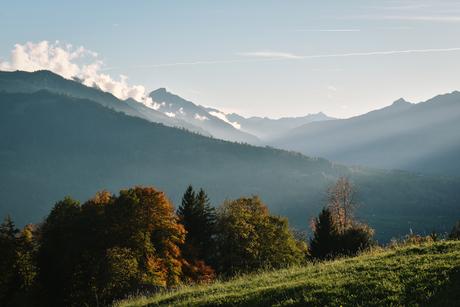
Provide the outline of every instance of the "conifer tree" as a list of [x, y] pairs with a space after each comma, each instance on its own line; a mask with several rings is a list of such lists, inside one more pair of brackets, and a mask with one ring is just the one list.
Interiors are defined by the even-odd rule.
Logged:
[[321, 259], [332, 258], [336, 255], [338, 247], [339, 241], [339, 234], [330, 210], [328, 208], [324, 207], [316, 220], [315, 225], [315, 231], [313, 239], [310, 242], [310, 247], [309, 251], [311, 256], [316, 259]]
[[184, 245], [183, 243], [183, 256], [189, 261], [193, 262], [195, 258], [198, 259], [203, 260], [207, 263], [212, 263], [215, 247], [214, 240], [216, 219], [215, 210], [210, 204], [209, 198], [203, 189], [201, 188], [198, 194], [195, 194], [193, 188], [190, 184], [183, 196], [181, 206], [177, 209], [177, 214], [179, 217], [179, 221], [184, 227], [187, 232]]

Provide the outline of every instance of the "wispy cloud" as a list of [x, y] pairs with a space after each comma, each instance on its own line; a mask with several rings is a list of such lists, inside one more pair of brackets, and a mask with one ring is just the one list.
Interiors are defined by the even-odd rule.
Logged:
[[388, 15], [386, 16], [369, 16], [368, 19], [394, 20], [420, 21], [428, 21], [447, 22], [460, 22], [460, 16], [437, 16], [421, 15], [417, 16], [403, 15]]
[[413, 27], [381, 27], [378, 29], [389, 30], [406, 30], [413, 29]]
[[372, 7], [374, 8], [382, 10], [417, 10], [421, 8], [431, 8], [432, 6], [433, 5], [423, 4], [417, 4], [413, 5], [409, 5], [393, 6], [384, 7], [386, 6], [377, 7]]
[[295, 56], [289, 53], [277, 52], [249, 52], [245, 53], [234, 53], [237, 55], [255, 57], [262, 57], [277, 58], [296, 59], [300, 57], [296, 56]]
[[384, 55], [394, 54], [415, 53], [439, 52], [458, 51], [460, 51], [460, 47], [453, 47], [455, 48], [433, 49], [418, 49], [404, 50], [382, 51], [373, 52], [355, 53], [336, 54], [314, 55], [299, 56], [296, 58], [303, 59], [319, 58], [336, 57], [342, 57], [361, 56]]
[[[153, 68], [157, 67], [180, 66], [205, 65], [222, 64], [228, 64], [250, 62], [276, 61], [283, 60], [302, 60], [318, 58], [350, 57], [361, 56], [386, 55], [395, 54], [420, 53], [439, 52], [460, 51], [460, 47], [453, 47], [455, 48], [432, 49], [420, 49], [400, 50], [386, 51], [364, 52], [337, 54], [302, 55], [294, 55], [289, 53], [275, 52], [259, 52], [233, 53], [242, 56], [261, 57], [256, 59], [246, 59], [226, 60], [210, 61], [188, 62], [183, 62], [163, 64], [156, 64], [136, 66], [128, 66], [131, 68]], [[128, 67], [107, 67], [100, 70], [107, 70], [121, 68], [128, 68]], [[332, 71], [340, 71], [340, 69], [335, 69]], [[269, 57], [270, 54], [275, 57]]]
[[246, 62], [254, 62], [273, 61], [286, 59], [286, 57], [278, 57], [276, 58], [249, 59], [245, 60], [240, 59], [236, 60], [225, 60], [207, 61], [185, 62], [168, 63], [162, 64], [152, 64], [132, 66], [125, 66], [111, 67], [101, 68], [100, 70], [104, 71], [109, 70], [124, 68], [154, 68], [158, 67], [181, 66], [190, 66], [201, 65], [224, 64], [228, 64]]
[[292, 29], [290, 30], [260, 30], [260, 32], [358, 32], [362, 30], [357, 29]]

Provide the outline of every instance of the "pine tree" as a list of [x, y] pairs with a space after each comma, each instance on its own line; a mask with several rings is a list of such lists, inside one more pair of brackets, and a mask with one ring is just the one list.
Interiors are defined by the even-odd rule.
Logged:
[[214, 240], [215, 226], [216, 221], [215, 210], [210, 204], [209, 198], [203, 189], [201, 188], [198, 194], [195, 194], [193, 188], [190, 184], [183, 196], [181, 206], [177, 209], [177, 214], [179, 217], [179, 221], [184, 227], [187, 232], [185, 242], [182, 247], [184, 251], [183, 255], [187, 260], [192, 262], [196, 259], [204, 260], [207, 263], [212, 262], [215, 248]]
[[336, 255], [339, 243], [339, 234], [336, 226], [331, 212], [328, 208], [324, 207], [319, 216], [316, 220], [315, 225], [315, 233], [313, 238], [310, 242], [310, 249], [309, 249], [311, 257], [317, 259], [323, 259], [332, 258]]

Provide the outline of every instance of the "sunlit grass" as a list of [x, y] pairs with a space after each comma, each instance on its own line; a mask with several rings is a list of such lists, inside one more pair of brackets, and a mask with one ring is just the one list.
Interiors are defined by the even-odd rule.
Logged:
[[134, 298], [116, 303], [115, 307], [140, 306], [455, 306], [460, 304], [460, 242], [431, 242], [422, 244], [403, 247], [388, 251], [369, 253], [359, 257], [307, 265], [303, 267], [293, 267], [276, 271], [267, 270], [250, 276], [240, 276], [226, 282], [220, 281], [204, 286], [182, 286], [178, 290], [160, 293], [150, 298], [144, 297]]

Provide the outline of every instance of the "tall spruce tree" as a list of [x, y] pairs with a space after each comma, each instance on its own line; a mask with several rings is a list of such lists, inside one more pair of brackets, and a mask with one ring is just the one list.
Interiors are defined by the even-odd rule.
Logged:
[[183, 196], [181, 205], [176, 212], [180, 219], [179, 221], [184, 227], [187, 232], [184, 245], [183, 246], [183, 255], [187, 261], [202, 260], [210, 264], [213, 262], [215, 246], [214, 239], [216, 220], [215, 210], [210, 204], [209, 198], [205, 191], [201, 188], [197, 195], [190, 184]]
[[335, 257], [338, 251], [339, 247], [339, 233], [336, 226], [331, 212], [328, 208], [324, 207], [316, 220], [315, 225], [315, 231], [313, 239], [310, 242], [310, 247], [309, 251], [312, 258], [319, 259], [326, 259]]

